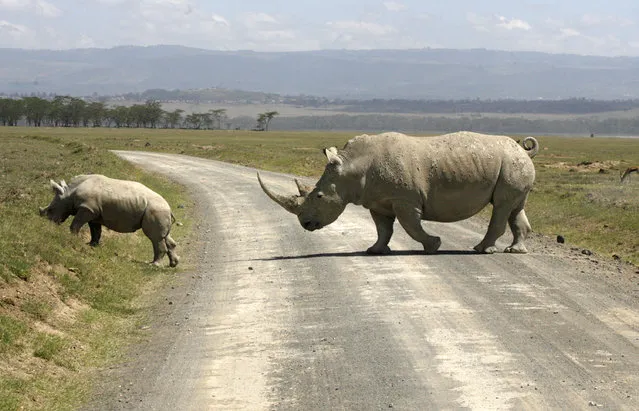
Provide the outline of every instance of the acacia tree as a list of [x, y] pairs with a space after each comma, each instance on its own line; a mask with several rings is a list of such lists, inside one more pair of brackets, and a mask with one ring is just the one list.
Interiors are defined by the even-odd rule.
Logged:
[[100, 102], [92, 102], [87, 106], [86, 111], [86, 118], [92, 122], [93, 127], [101, 127], [104, 121], [107, 116], [107, 111], [104, 103]]
[[210, 111], [213, 121], [218, 125], [214, 128], [221, 129], [221, 125], [223, 121], [227, 119], [226, 110], [227, 109], [216, 109], [214, 110], [210, 110]]
[[0, 99], [0, 121], [3, 125], [7, 126], [17, 126], [18, 121], [22, 118], [24, 111], [24, 104], [22, 100], [19, 100], [7, 98], [2, 98], [4, 99]]
[[185, 111], [181, 109], [177, 109], [172, 112], [169, 112], [165, 113], [165, 127], [170, 128], [175, 128], [179, 126], [182, 122], [182, 114]]
[[26, 120], [28, 125], [32, 125], [36, 127], [40, 127], [45, 119], [50, 109], [50, 101], [37, 97], [23, 97], [24, 107], [24, 111]]
[[268, 111], [270, 112], [261, 113], [258, 115], [257, 122], [257, 126], [256, 130], [263, 131], [268, 131], [268, 128], [271, 121], [276, 115], [280, 115], [277, 111]]

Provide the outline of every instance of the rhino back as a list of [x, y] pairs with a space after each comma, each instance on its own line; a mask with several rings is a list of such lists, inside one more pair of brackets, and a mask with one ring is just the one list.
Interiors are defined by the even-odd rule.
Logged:
[[149, 209], [155, 212], [164, 212], [170, 217], [170, 208], [168, 204], [161, 196], [142, 184], [132, 181], [114, 179], [99, 175], [91, 175], [80, 182], [75, 189], [75, 200], [78, 206], [86, 207], [99, 216], [96, 221], [115, 231], [122, 232], [133, 232], [140, 228], [143, 216]]

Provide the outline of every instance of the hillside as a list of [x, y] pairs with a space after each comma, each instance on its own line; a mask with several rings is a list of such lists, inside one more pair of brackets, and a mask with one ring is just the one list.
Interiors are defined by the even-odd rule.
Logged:
[[13, 93], [51, 92], [60, 94], [87, 95], [93, 94], [110, 95], [158, 88], [169, 89], [225, 88], [294, 95], [304, 94], [334, 98], [359, 99], [382, 98], [429, 99], [558, 99], [576, 97], [604, 99], [626, 99], [639, 97], [639, 58], [560, 55], [531, 52], [509, 52], [478, 49], [472, 50], [424, 49], [408, 50], [338, 50], [268, 53], [245, 51], [224, 52], [175, 46], [131, 47], [106, 49], [42, 50], [0, 49], [0, 92]]

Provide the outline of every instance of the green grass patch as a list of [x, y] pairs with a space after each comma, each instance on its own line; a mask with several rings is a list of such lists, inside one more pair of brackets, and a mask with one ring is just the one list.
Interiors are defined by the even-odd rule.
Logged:
[[41, 358], [45, 360], [50, 361], [54, 360], [57, 355], [66, 347], [67, 342], [61, 337], [56, 335], [52, 335], [40, 333], [37, 337], [35, 344], [35, 348], [33, 354], [36, 357]]
[[6, 315], [0, 314], [0, 354], [15, 346], [16, 342], [27, 332], [27, 325], [21, 321]]
[[52, 309], [51, 305], [45, 301], [41, 301], [37, 299], [33, 298], [29, 298], [22, 304], [21, 309], [22, 311], [28, 314], [33, 318], [40, 321], [46, 321]]

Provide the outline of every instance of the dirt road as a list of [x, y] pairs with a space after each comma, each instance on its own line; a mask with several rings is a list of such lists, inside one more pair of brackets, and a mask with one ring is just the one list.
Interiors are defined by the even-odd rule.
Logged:
[[[157, 310], [158, 318], [149, 327], [147, 341], [134, 350], [131, 362], [109, 371], [105, 394], [91, 405], [106, 409], [166, 410], [300, 410], [557, 409], [639, 409], [639, 276], [630, 266], [606, 262], [536, 236], [529, 241], [529, 255], [477, 255], [470, 249], [481, 239], [487, 225], [476, 219], [453, 224], [424, 224], [430, 232], [442, 237], [441, 253], [422, 256], [421, 245], [410, 239], [398, 225], [390, 245], [394, 253], [388, 256], [367, 256], [362, 252], [377, 238], [372, 220], [362, 207], [349, 206], [337, 222], [312, 234], [301, 229], [296, 218], [272, 202], [260, 189], [253, 169], [183, 156], [121, 151], [120, 156], [151, 171], [164, 174], [190, 188], [199, 206], [198, 242], [179, 246], [199, 250], [195, 261], [183, 261], [195, 267], [184, 276]], [[263, 180], [290, 193], [296, 188], [290, 177], [263, 171]], [[535, 215], [529, 218], [534, 229]]]

